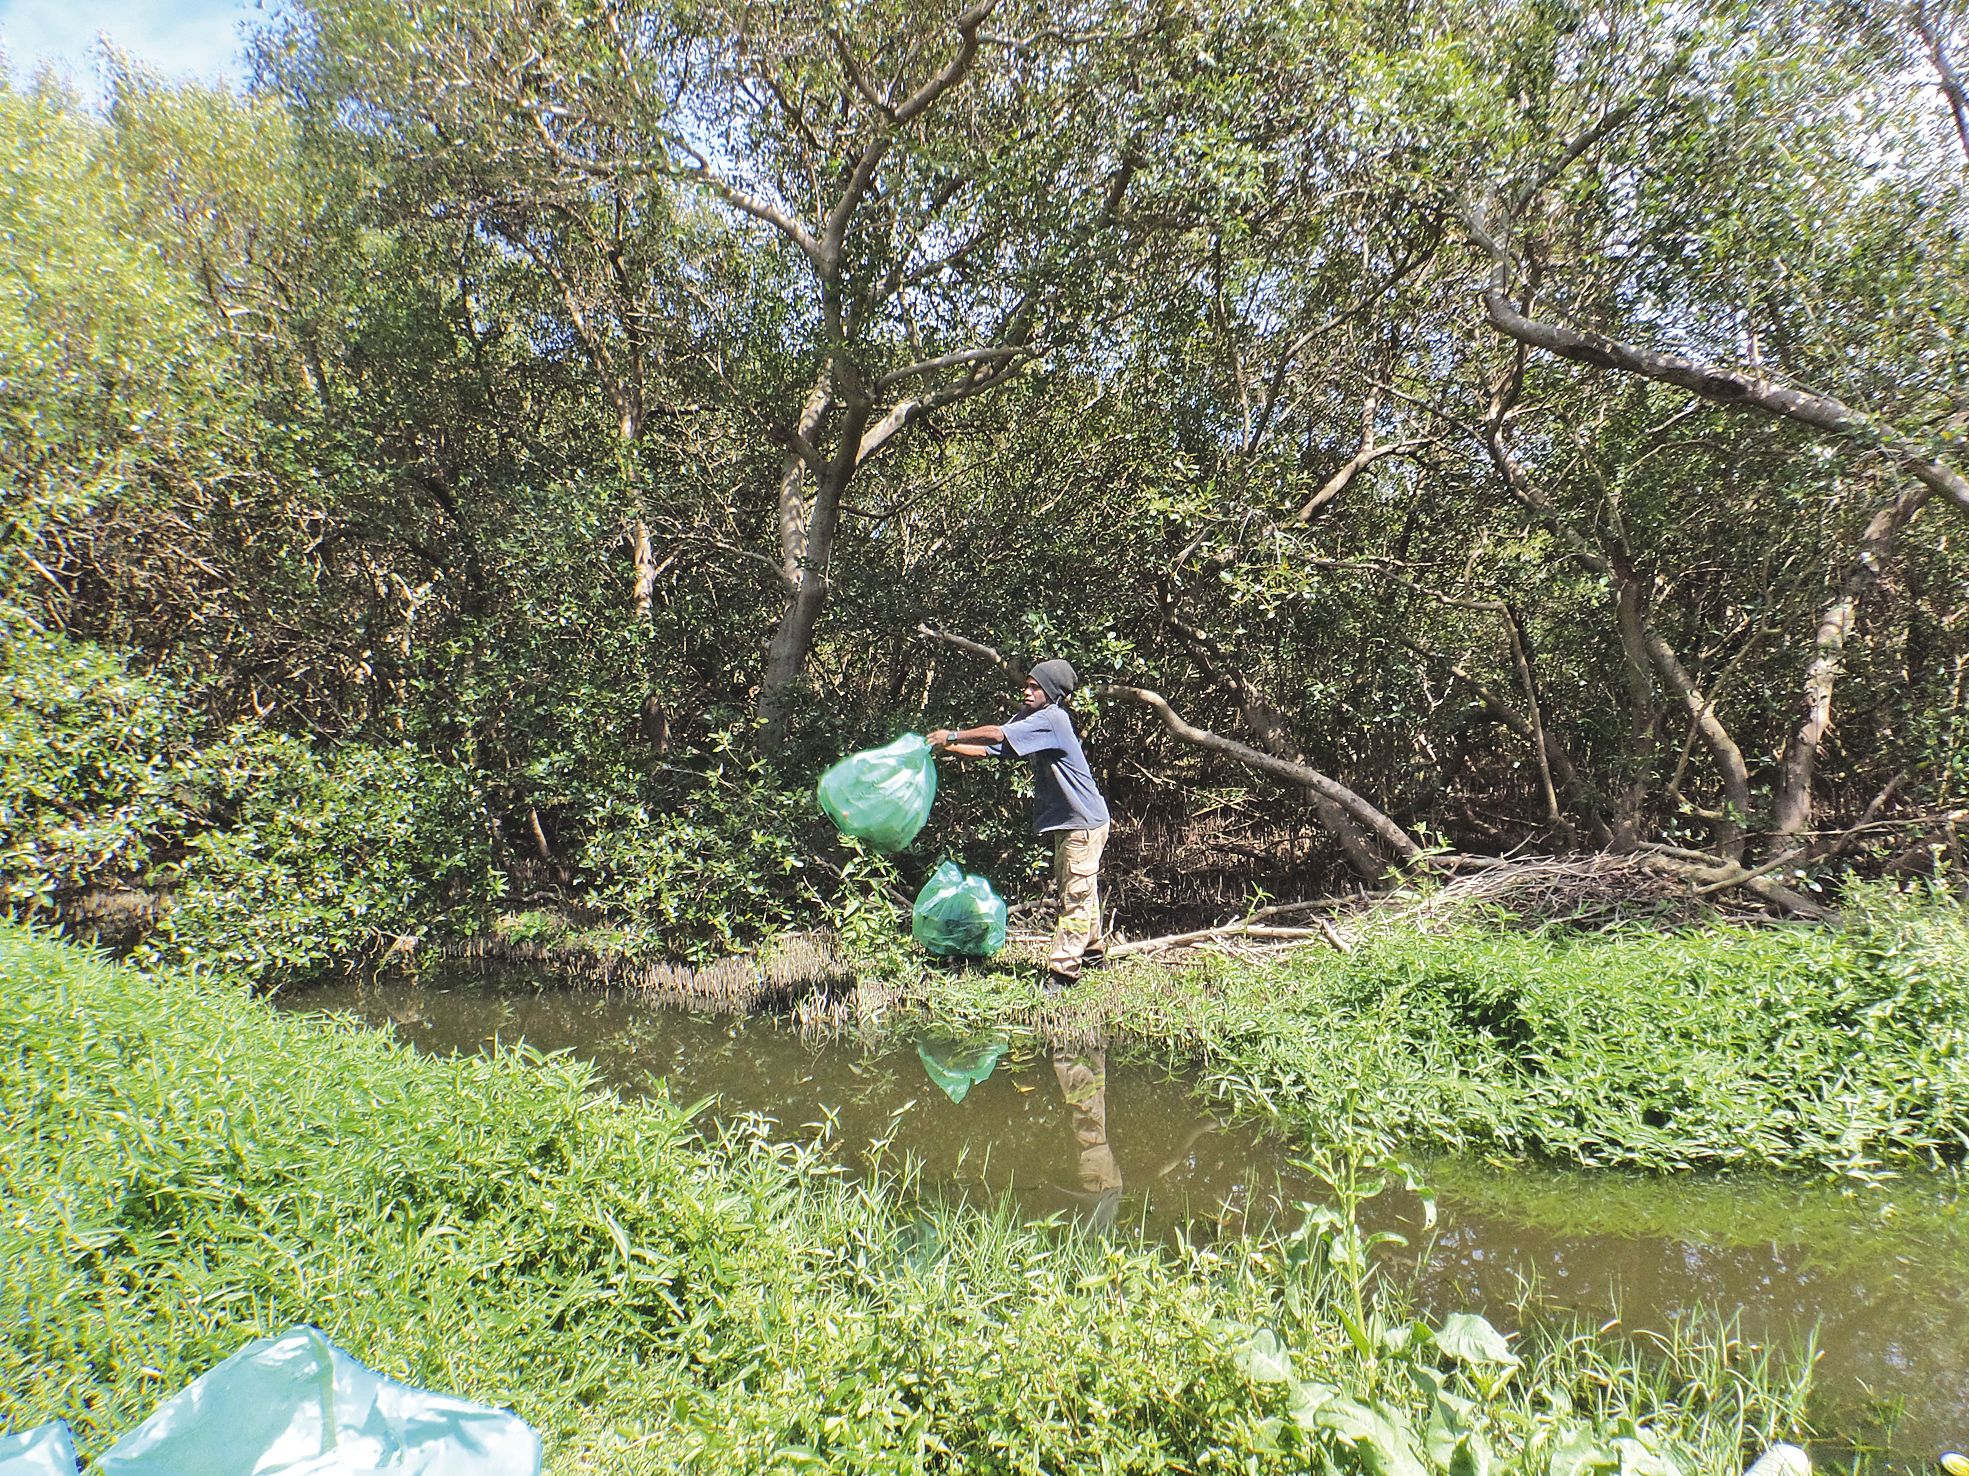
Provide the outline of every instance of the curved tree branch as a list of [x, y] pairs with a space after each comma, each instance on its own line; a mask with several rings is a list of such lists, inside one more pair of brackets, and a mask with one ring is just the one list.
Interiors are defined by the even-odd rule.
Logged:
[[1783, 386], [1742, 372], [1631, 345], [1591, 332], [1531, 318], [1520, 312], [1499, 289], [1492, 287], [1482, 297], [1491, 325], [1517, 341], [1593, 367], [1612, 369], [1673, 385], [1719, 404], [1751, 407], [1817, 428], [1883, 454], [1925, 485], [1969, 512], [1969, 478], [1906, 438], [1833, 397]]
[[1120, 684], [1098, 684], [1087, 689], [1094, 695], [1131, 701], [1150, 708], [1174, 735], [1193, 746], [1234, 758], [1255, 770], [1317, 792], [1334, 802], [1406, 860], [1412, 862], [1422, 858], [1422, 847], [1388, 816], [1346, 786], [1306, 764], [1271, 755], [1237, 741], [1186, 722], [1161, 694], [1149, 689]]
[[[1181, 718], [1158, 692], [1122, 684], [1095, 684], [1085, 689], [1093, 696], [1119, 698], [1139, 703], [1153, 709], [1172, 733], [1192, 745], [1232, 757], [1258, 770], [1315, 792], [1334, 803], [1387, 844], [1404, 861], [1421, 859], [1423, 849], [1389, 817], [1351, 790], [1303, 762], [1275, 756], [1210, 731], [1194, 727]], [[987, 644], [919, 623], [915, 630], [922, 639], [938, 641], [990, 661], [1016, 680], [1024, 675], [1023, 669]]]

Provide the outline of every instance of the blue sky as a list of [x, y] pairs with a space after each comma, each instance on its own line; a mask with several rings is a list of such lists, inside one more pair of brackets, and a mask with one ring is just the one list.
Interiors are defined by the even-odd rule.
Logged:
[[236, 84], [244, 72], [236, 55], [242, 21], [256, 12], [254, 0], [0, 0], [0, 47], [15, 78], [23, 81], [45, 61], [67, 69], [84, 95], [95, 95], [94, 46], [98, 33], [105, 33], [126, 52], [172, 79], [193, 78], [210, 82], [223, 75]]

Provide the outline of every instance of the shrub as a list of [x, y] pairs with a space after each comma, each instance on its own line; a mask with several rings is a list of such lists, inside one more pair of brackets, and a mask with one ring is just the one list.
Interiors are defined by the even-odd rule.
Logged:
[[0, 902], [13, 909], [57, 908], [68, 897], [91, 885], [139, 882], [155, 861], [178, 847], [203, 807], [206, 778], [198, 745], [201, 719], [169, 684], [132, 673], [119, 656], [91, 644], [15, 626], [0, 629], [0, 872]]
[[187, 695], [163, 678], [136, 674], [122, 656], [85, 642], [15, 628], [0, 657], [0, 902], [14, 912], [54, 911], [91, 886], [143, 885], [169, 893], [157, 930], [144, 946], [149, 958], [205, 962], [270, 984], [321, 970], [334, 961], [490, 900], [498, 892], [483, 812], [466, 776], [407, 749], [347, 745], [320, 753], [300, 740], [245, 723], [206, 743], [203, 719]]
[[198, 960], [270, 984], [301, 978], [459, 914], [475, 920], [498, 898], [502, 878], [492, 864], [488, 826], [467, 777], [410, 750], [346, 746], [322, 755], [293, 738], [243, 728], [207, 756], [213, 784], [211, 800], [227, 823], [196, 835], [183, 862], [168, 873], [173, 898], [146, 947], [146, 957], [174, 961]]
[[777, 787], [761, 767], [738, 762], [729, 748], [714, 748], [708, 767], [681, 788], [660, 794], [651, 785], [589, 795], [580, 818], [581, 843], [575, 867], [585, 900], [623, 928], [629, 951], [700, 958], [745, 947], [799, 916], [807, 889], [806, 832], [813, 832], [816, 812], [810, 795]]

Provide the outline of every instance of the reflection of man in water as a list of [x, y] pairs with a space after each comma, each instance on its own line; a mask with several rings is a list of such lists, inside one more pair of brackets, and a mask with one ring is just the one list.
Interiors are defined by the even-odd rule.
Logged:
[[1080, 1218], [1090, 1228], [1103, 1233], [1111, 1229], [1117, 1216], [1122, 1182], [1119, 1168], [1108, 1139], [1104, 1047], [1094, 1047], [1078, 1050], [1056, 1045], [1053, 1055], [1053, 1067], [1069, 1112], [1078, 1149], [1078, 1180], [1087, 1204]]

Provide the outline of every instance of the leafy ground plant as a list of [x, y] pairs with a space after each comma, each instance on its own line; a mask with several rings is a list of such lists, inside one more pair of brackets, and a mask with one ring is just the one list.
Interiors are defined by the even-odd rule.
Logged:
[[[1354, 1376], [1347, 1387], [1301, 1371], [1301, 1360], [1276, 1326], [1234, 1329], [1237, 1364], [1256, 1383], [1276, 1391], [1275, 1432], [1295, 1431], [1319, 1454], [1378, 1476], [1476, 1476], [1493, 1471], [1545, 1472], [1555, 1476], [1617, 1471], [1624, 1476], [1678, 1476], [1690, 1470], [1731, 1470], [1737, 1453], [1724, 1447], [1692, 1453], [1672, 1436], [1675, 1393], [1658, 1389], [1653, 1422], [1577, 1396], [1581, 1389], [1647, 1381], [1645, 1365], [1591, 1334], [1536, 1337], [1536, 1373], [1487, 1319], [1454, 1312], [1432, 1326], [1406, 1312], [1402, 1287], [1389, 1285], [1374, 1249], [1401, 1236], [1362, 1229], [1362, 1208], [1394, 1185], [1422, 1195], [1426, 1224], [1433, 1224], [1433, 1203], [1410, 1165], [1394, 1157], [1387, 1144], [1353, 1126], [1316, 1150], [1307, 1164], [1330, 1188], [1327, 1202], [1302, 1206], [1306, 1217], [1281, 1246], [1280, 1271], [1285, 1307], [1324, 1306], [1346, 1332]], [[1767, 1446], [1802, 1423], [1808, 1386], [1803, 1362], [1788, 1376], [1760, 1358], [1745, 1378], [1739, 1346], [1720, 1325], [1661, 1364], [1680, 1366], [1684, 1390], [1707, 1377], [1719, 1403], [1738, 1396], [1740, 1429]]]

